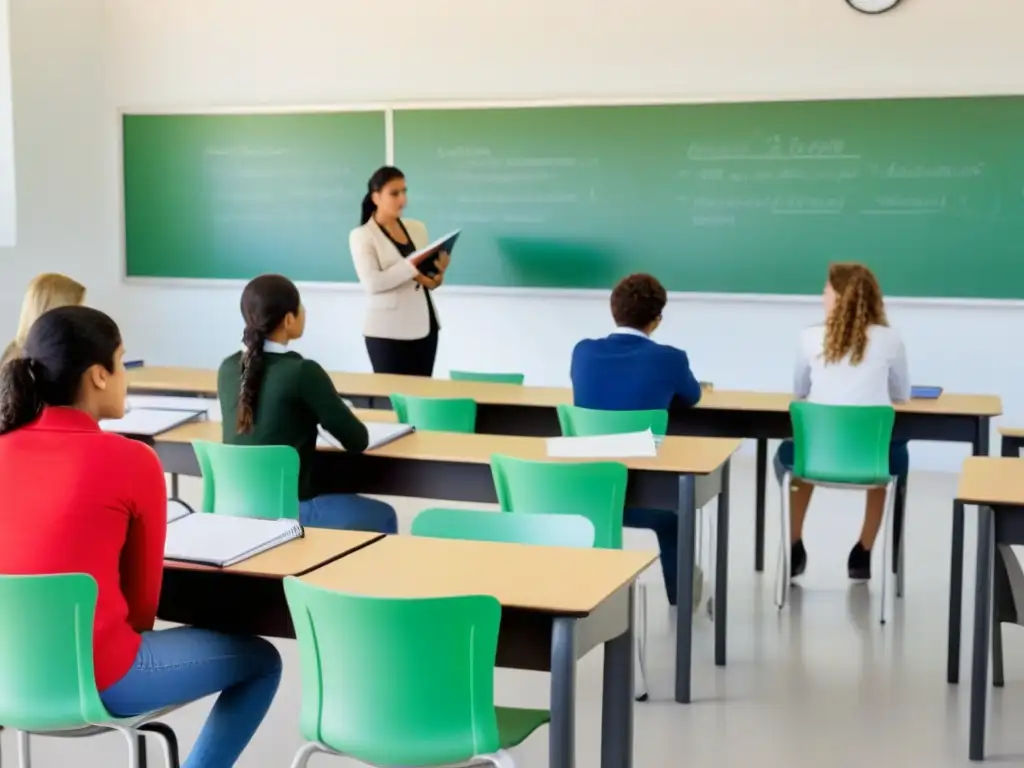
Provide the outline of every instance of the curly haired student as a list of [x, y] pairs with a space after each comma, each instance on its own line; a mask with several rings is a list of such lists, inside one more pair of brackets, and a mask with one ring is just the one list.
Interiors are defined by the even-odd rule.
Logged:
[[[888, 405], [909, 400], [911, 390], [905, 347], [899, 334], [888, 325], [880, 285], [871, 270], [858, 263], [835, 263], [830, 266], [823, 296], [826, 318], [824, 324], [805, 329], [800, 337], [793, 392], [797, 398], [820, 404], [869, 406]], [[859, 581], [871, 579], [871, 551], [883, 520], [885, 489], [868, 490], [862, 534], [851, 550], [848, 561], [849, 578]], [[792, 577], [800, 576], [807, 569], [807, 553], [802, 540], [803, 528], [814, 487], [794, 478], [790, 489], [791, 515]], [[910, 467], [906, 441], [893, 441], [890, 450], [890, 472], [895, 475], [904, 476]], [[784, 441], [775, 456], [775, 470], [779, 481], [794, 464], [793, 441]]]

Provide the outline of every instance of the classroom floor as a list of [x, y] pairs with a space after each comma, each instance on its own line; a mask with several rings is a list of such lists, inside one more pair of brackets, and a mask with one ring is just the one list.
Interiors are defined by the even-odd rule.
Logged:
[[[892, 622], [884, 628], [878, 624], [880, 553], [876, 554], [875, 580], [869, 587], [847, 585], [845, 559], [859, 529], [862, 500], [854, 494], [824, 493], [814, 500], [806, 533], [810, 569], [782, 614], [774, 608], [772, 588], [777, 538], [777, 492], [770, 490], [768, 568], [763, 576], [753, 573], [753, 461], [741, 456], [734, 464], [732, 537], [730, 554], [729, 667], [717, 670], [713, 663], [713, 629], [705, 611], [695, 619], [694, 703], [686, 707], [671, 702], [672, 620], [657, 571], [644, 574], [650, 590], [650, 667], [652, 702], [636, 705], [634, 766], [655, 768], [678, 763], [697, 766], [780, 768], [926, 765], [932, 768], [968, 765], [967, 746], [970, 628], [965, 624], [960, 687], [945, 683], [945, 668], [951, 504], [956, 478], [947, 474], [913, 473], [909, 483], [906, 597]], [[996, 763], [1024, 765], [1024, 629], [1006, 626], [1006, 687], [991, 696], [988, 755]], [[300, 743], [298, 665], [293, 642], [280, 641], [286, 671], [276, 703], [239, 765], [252, 768], [287, 767]], [[602, 656], [598, 649], [581, 662], [578, 676], [577, 763], [581, 768], [598, 767]], [[74, 742], [36, 738], [33, 751], [36, 767], [72, 763], [80, 768], [106, 768], [123, 764], [123, 744], [116, 735]], [[547, 706], [548, 683], [544, 674], [499, 670], [495, 689], [501, 704]], [[193, 741], [209, 705], [200, 703], [168, 717], [185, 749]], [[547, 764], [546, 729], [514, 752], [518, 765], [539, 768]], [[975, 514], [968, 509], [964, 618], [969, 622], [972, 612]], [[403, 532], [424, 502], [396, 500]], [[627, 547], [654, 548], [653, 534], [628, 532]], [[198, 483], [186, 479], [184, 496], [198, 500]], [[353, 764], [319, 755], [311, 766]], [[4, 734], [4, 753], [13, 761], [13, 740]]]

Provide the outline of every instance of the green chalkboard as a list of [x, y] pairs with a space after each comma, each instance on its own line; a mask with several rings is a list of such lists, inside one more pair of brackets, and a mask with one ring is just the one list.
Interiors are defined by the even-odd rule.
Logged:
[[395, 161], [407, 175], [410, 191], [409, 215], [425, 220], [432, 233], [464, 229], [446, 283], [498, 286], [608, 288], [620, 275], [650, 270], [676, 291], [791, 294], [818, 293], [829, 260], [861, 260], [875, 268], [889, 296], [1023, 298], [1024, 290], [1024, 98], [1003, 97], [649, 106], [431, 110], [397, 110], [394, 117]]
[[282, 272], [299, 281], [354, 281], [355, 276], [348, 247], [348, 232], [358, 224], [359, 209], [367, 178], [385, 161], [385, 113], [375, 112], [220, 115], [127, 115], [123, 117], [123, 153], [126, 274], [130, 277], [157, 277], [247, 279], [264, 272]]

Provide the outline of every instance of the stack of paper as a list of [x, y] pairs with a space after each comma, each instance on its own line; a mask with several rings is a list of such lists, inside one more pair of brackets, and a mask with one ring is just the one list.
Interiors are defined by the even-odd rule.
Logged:
[[303, 536], [303, 529], [297, 520], [287, 519], [270, 520], [201, 513], [185, 515], [168, 525], [165, 552], [166, 559], [223, 567], [230, 566]]
[[[410, 425], [384, 422], [364, 422], [368, 432], [369, 438], [368, 450], [378, 448], [413, 432], [415, 428]], [[319, 432], [317, 443], [318, 447], [344, 449], [338, 440], [321, 426]]]
[[641, 432], [581, 437], [561, 437], [547, 439], [547, 453], [550, 458], [585, 458], [590, 459], [652, 457], [657, 457], [657, 441], [649, 429]]

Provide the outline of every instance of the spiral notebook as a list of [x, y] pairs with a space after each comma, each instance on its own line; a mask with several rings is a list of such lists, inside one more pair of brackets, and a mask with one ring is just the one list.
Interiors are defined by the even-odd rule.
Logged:
[[[364, 422], [368, 432], [368, 445], [367, 450], [378, 448], [413, 432], [415, 428], [411, 425], [385, 422]], [[321, 448], [329, 448], [344, 449], [338, 440], [320, 425], [317, 442], [317, 446]]]
[[297, 520], [289, 519], [268, 520], [201, 513], [187, 515], [168, 524], [165, 548], [165, 559], [221, 567], [234, 565], [303, 536], [303, 529]]

